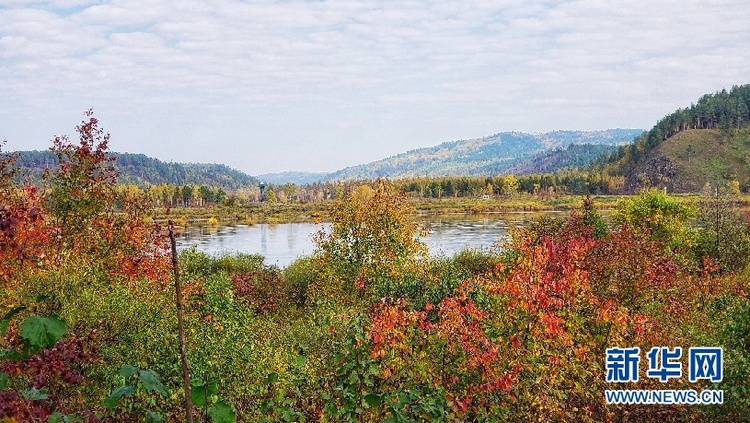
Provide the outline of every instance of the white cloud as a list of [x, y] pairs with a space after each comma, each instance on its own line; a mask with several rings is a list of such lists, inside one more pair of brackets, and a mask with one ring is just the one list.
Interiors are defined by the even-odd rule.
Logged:
[[[165, 158], [226, 162], [252, 173], [286, 169], [334, 169], [411, 148], [507, 130], [592, 129], [619, 126], [648, 126], [677, 107], [684, 107], [704, 93], [747, 82], [750, 9], [741, 0], [689, 1], [529, 1], [521, 0], [466, 2], [369, 1], [208, 1], [116, 0], [108, 1], [60, 0], [49, 2], [6, 1], [0, 15], [0, 117], [12, 147], [22, 149], [33, 143], [26, 127], [9, 119], [20, 112], [37, 114], [35, 125], [54, 133], [68, 116], [92, 106], [111, 117], [113, 148], [143, 152]], [[271, 157], [274, 148], [290, 152], [285, 162], [242, 159], [248, 151]], [[293, 155], [294, 148], [302, 148], [303, 154]], [[208, 144], [222, 146], [206, 150]]]

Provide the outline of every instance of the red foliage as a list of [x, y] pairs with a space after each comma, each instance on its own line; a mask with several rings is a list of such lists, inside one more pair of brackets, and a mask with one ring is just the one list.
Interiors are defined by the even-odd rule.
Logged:
[[276, 309], [284, 299], [285, 289], [285, 285], [283, 279], [279, 273], [261, 270], [252, 272], [232, 275], [232, 282], [235, 294], [240, 297], [246, 300], [256, 313], [262, 314], [267, 313]]
[[25, 187], [19, 191], [4, 193], [0, 207], [0, 263], [0, 282], [8, 289], [12, 278], [22, 267], [33, 268], [38, 264], [48, 261], [47, 248], [52, 230], [46, 223], [43, 197], [39, 196], [37, 188], [31, 187]]
[[455, 412], [465, 417], [499, 404], [495, 393], [510, 393], [517, 372], [509, 370], [508, 362], [503, 357], [501, 346], [487, 335], [485, 324], [489, 319], [489, 315], [458, 290], [458, 296], [446, 298], [437, 306], [437, 319], [432, 321], [429, 314], [436, 308], [428, 303], [423, 311], [407, 309], [405, 301], [400, 300], [393, 304], [382, 304], [376, 308], [370, 332], [372, 358], [379, 360], [381, 370], [379, 374], [384, 384], [397, 392], [407, 384], [438, 385], [444, 391], [449, 404]]
[[[615, 345], [637, 345], [646, 348], [658, 342], [664, 345], [679, 345], [678, 334], [671, 330], [689, 312], [690, 278], [658, 243], [624, 227], [602, 238], [596, 238], [575, 212], [564, 224], [541, 235], [529, 231], [517, 234], [512, 245], [515, 259], [507, 269], [498, 269], [498, 273], [465, 281], [437, 306], [428, 303], [423, 310], [409, 310], [403, 300], [376, 307], [370, 332], [371, 356], [379, 365], [383, 390], [397, 392], [415, 384], [439, 385], [456, 415], [469, 419], [498, 414], [497, 407], [521, 416], [550, 420], [574, 420], [582, 418], [607, 420], [611, 418], [601, 399], [605, 380], [602, 359], [605, 349]], [[485, 298], [485, 307], [478, 306], [477, 296]]]
[[[84, 383], [83, 369], [98, 360], [97, 350], [93, 341], [93, 334], [87, 337], [73, 338], [58, 342], [53, 348], [43, 350], [27, 358], [17, 361], [5, 361], [0, 367], [0, 371], [9, 375], [12, 380], [24, 382], [23, 386], [45, 391], [48, 397], [42, 400], [27, 399], [13, 389], [0, 392], [0, 417], [14, 418], [18, 421], [45, 421], [53, 411], [60, 411], [64, 413], [77, 412], [81, 410], [69, 410], [66, 406], [68, 400], [76, 395], [77, 387]], [[11, 345], [18, 343], [17, 335], [12, 333], [6, 338]], [[91, 422], [99, 421], [91, 414], [87, 420]]]

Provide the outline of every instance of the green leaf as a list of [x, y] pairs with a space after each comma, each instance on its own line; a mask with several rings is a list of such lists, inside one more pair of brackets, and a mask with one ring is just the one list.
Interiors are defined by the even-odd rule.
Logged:
[[158, 375], [152, 370], [141, 370], [139, 373], [139, 377], [142, 383], [144, 388], [148, 391], [152, 392], [156, 392], [163, 396], [167, 396], [168, 395], [165, 389], [161, 383]]
[[47, 423], [82, 423], [83, 419], [79, 416], [71, 415], [66, 415], [59, 412], [53, 412], [48, 418]]
[[382, 399], [381, 395], [371, 393], [366, 395], [365, 395], [364, 399], [367, 404], [373, 407], [377, 407], [378, 406], [382, 403]]
[[295, 358], [294, 360], [297, 367], [302, 367], [305, 365], [306, 361], [306, 357], [301, 355], [296, 357]]
[[230, 405], [220, 401], [211, 406], [207, 411], [211, 419], [212, 423], [234, 423], [236, 419], [236, 416]]
[[411, 399], [410, 398], [406, 393], [402, 393], [398, 395], [398, 402], [399, 406], [403, 406], [409, 403]]
[[326, 416], [330, 416], [335, 417], [338, 413], [338, 409], [337, 405], [333, 402], [329, 402], [325, 404], [324, 408], [324, 412]]
[[58, 340], [64, 335], [67, 330], [67, 325], [63, 320], [55, 316], [42, 317], [34, 315], [25, 319], [20, 326], [22, 338], [26, 340], [32, 347], [39, 348], [52, 348]]
[[11, 320], [16, 314], [25, 309], [24, 305], [14, 308], [4, 315], [0, 321], [0, 336], [4, 336], [6, 334]]
[[274, 372], [269, 374], [268, 375], [266, 379], [266, 384], [273, 384], [277, 382], [278, 380], [278, 374]]
[[62, 413], [58, 412], [53, 412], [55, 413], [50, 414], [47, 421], [49, 423], [64, 423], [63, 417], [64, 417]]
[[115, 390], [105, 399], [104, 404], [108, 410], [112, 411], [116, 408], [118, 403], [121, 398], [127, 396], [132, 395], [135, 391], [135, 386], [126, 385]]
[[155, 412], [148, 412], [146, 417], [146, 421], [149, 423], [160, 423], [165, 421], [163, 416], [159, 413]]
[[0, 372], [0, 391], [6, 389], [9, 383], [9, 377], [6, 373]]
[[138, 372], [138, 368], [134, 366], [130, 365], [123, 365], [119, 372], [122, 377], [126, 379], [131, 377], [132, 376], [137, 372]]
[[23, 397], [29, 400], [35, 401], [38, 400], [43, 400], [48, 399], [48, 395], [45, 388], [42, 388], [42, 391], [35, 388], [32, 388], [27, 390], [23, 390], [20, 392]]
[[192, 402], [195, 406], [199, 407], [203, 407], [207, 403], [209, 398], [213, 395], [216, 395], [218, 392], [218, 388], [216, 382], [210, 382], [206, 384], [199, 380], [201, 384], [192, 384], [191, 397]]

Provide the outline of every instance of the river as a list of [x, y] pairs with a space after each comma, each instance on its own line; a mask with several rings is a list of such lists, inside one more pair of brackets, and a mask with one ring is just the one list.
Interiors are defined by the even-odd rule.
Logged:
[[[214, 255], [237, 253], [259, 254], [264, 256], [266, 264], [285, 267], [298, 257], [313, 253], [315, 246], [312, 240], [312, 234], [320, 230], [329, 228], [330, 224], [294, 223], [264, 224], [228, 226], [216, 228], [190, 227], [180, 235], [178, 246], [181, 250], [195, 246], [200, 251]], [[509, 227], [526, 225], [531, 217], [539, 214], [517, 213], [500, 214], [477, 216], [448, 216], [423, 218], [418, 222], [422, 233], [419, 238], [426, 244], [431, 256], [451, 256], [455, 253], [468, 248], [487, 250], [507, 239]]]

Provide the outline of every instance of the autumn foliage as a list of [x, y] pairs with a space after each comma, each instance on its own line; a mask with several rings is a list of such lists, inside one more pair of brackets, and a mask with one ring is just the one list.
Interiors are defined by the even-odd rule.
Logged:
[[122, 208], [116, 207], [117, 174], [107, 153], [109, 136], [99, 128], [97, 119], [88, 111], [85, 119], [77, 128], [79, 143], [70, 142], [67, 137], [55, 137], [51, 149], [58, 159], [57, 167], [48, 170], [42, 187], [29, 186], [18, 182], [13, 154], [0, 157], [0, 315], [3, 319], [0, 334], [5, 336], [2, 358], [11, 358], [0, 366], [1, 379], [9, 376], [11, 385], [18, 388], [26, 386], [32, 391], [1, 391], [0, 416], [21, 421], [45, 421], [56, 411], [79, 413], [90, 421], [96, 421], [92, 412], [76, 402], [86, 401], [74, 392], [83, 382], [83, 370], [96, 361], [97, 329], [106, 326], [105, 322], [79, 322], [81, 333], [37, 352], [22, 348], [20, 353], [10, 353], [19, 347], [18, 333], [7, 329], [22, 316], [66, 313], [71, 316], [81, 311], [65, 305], [77, 302], [82, 294], [99, 290], [103, 281], [110, 285], [130, 286], [136, 280], [150, 280], [156, 292], [161, 291], [169, 268], [168, 255], [158, 227], [148, 222], [146, 211], [134, 200]]
[[[283, 270], [263, 264], [263, 257], [246, 255], [211, 257], [192, 249], [179, 257], [185, 289], [186, 332], [194, 392], [204, 393], [191, 399], [209, 420], [222, 422], [236, 411], [239, 421], [412, 422], [573, 421], [577, 422], [742, 421], [747, 417], [750, 334], [747, 261], [733, 256], [736, 251], [750, 251], [750, 227], [738, 215], [724, 221], [740, 224], [691, 227], [689, 220], [698, 212], [676, 198], [655, 190], [622, 200], [609, 226], [588, 201], [564, 218], [542, 218], [514, 231], [499, 253], [465, 252], [450, 258], [430, 258], [416, 236], [412, 204], [390, 182], [378, 181], [339, 194], [330, 211], [331, 226], [315, 235], [317, 251]], [[75, 143], [57, 136], [51, 146], [59, 161], [37, 188], [20, 183], [10, 154], [0, 156], [0, 336], [0, 421], [137, 421], [180, 420], [180, 378], [174, 329], [174, 301], [169, 288], [170, 263], [162, 234], [136, 190], [118, 198], [117, 174], [107, 153], [109, 137], [88, 112]], [[725, 348], [725, 379], [720, 384], [688, 383], [686, 378], [660, 383], [643, 375], [629, 389], [724, 389], [726, 398], [723, 406], [606, 405], [603, 392], [614, 387], [606, 381], [605, 352], [610, 347], [713, 346]], [[720, 209], [714, 206], [714, 220], [699, 215], [699, 222], [720, 222]], [[725, 238], [739, 244], [732, 249], [720, 244]]]
[[[587, 225], [582, 214], [575, 213], [540, 236], [533, 227], [517, 231], [508, 247], [508, 262], [498, 265], [495, 272], [467, 280], [437, 305], [427, 304], [423, 309], [409, 309], [402, 300], [376, 307], [371, 326], [371, 354], [378, 364], [381, 390], [392, 395], [414, 386], [427, 387], [445, 397], [450, 416], [457, 420], [484, 421], [510, 420], [575, 421], [618, 421], [627, 416], [632, 420], [651, 421], [654, 406], [607, 406], [601, 397], [607, 388], [603, 359], [606, 349], [616, 345], [640, 346], [646, 350], [659, 345], [695, 345], [692, 331], [703, 319], [708, 320], [713, 310], [705, 306], [727, 294], [712, 277], [715, 266], [696, 273], [674, 261], [667, 245], [624, 224], [600, 238], [593, 236], [594, 227]], [[680, 406], [658, 410], [663, 419], [678, 420], [694, 414]], [[664, 387], [642, 376], [639, 389], [659, 389]], [[683, 381], [669, 385], [671, 389], [696, 389]], [[744, 296], [745, 281], [731, 290]]]

